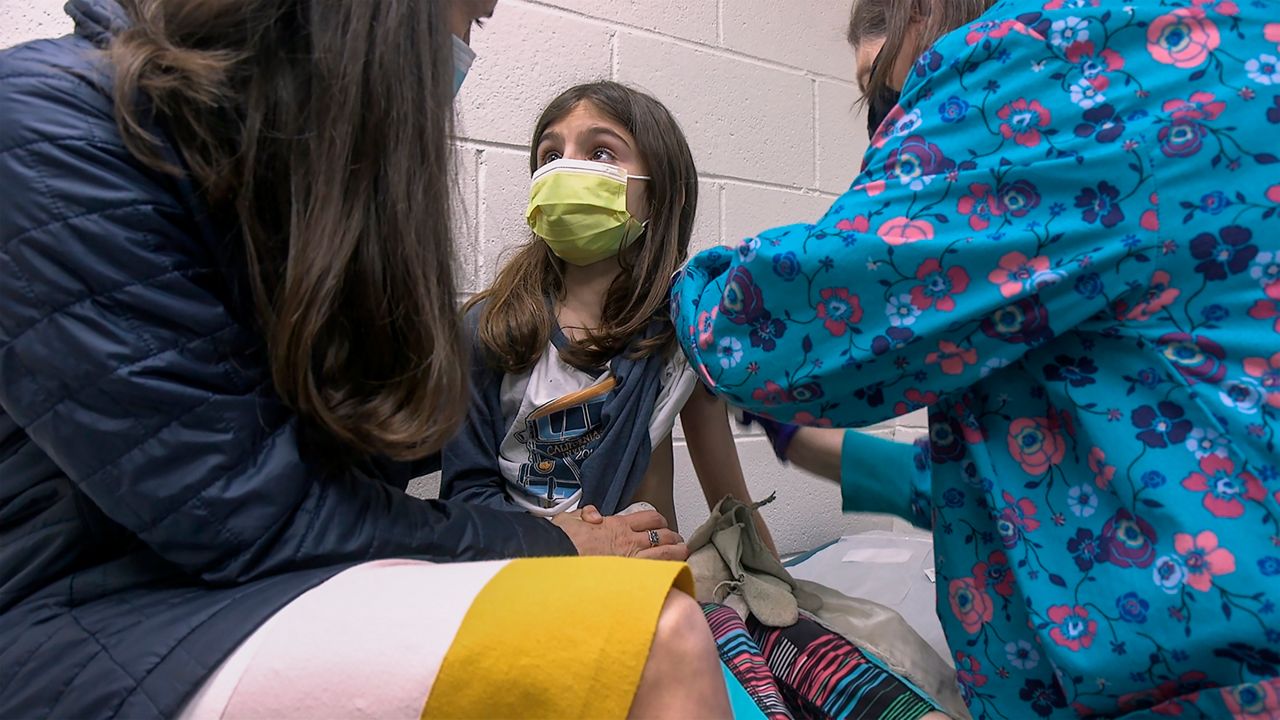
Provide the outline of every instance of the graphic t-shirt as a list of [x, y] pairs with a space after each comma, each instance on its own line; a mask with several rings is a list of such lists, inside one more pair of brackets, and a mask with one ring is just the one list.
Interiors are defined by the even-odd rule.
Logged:
[[[535, 515], [549, 517], [577, 509], [582, 495], [581, 469], [603, 431], [602, 409], [616, 382], [607, 369], [591, 373], [564, 362], [552, 341], [537, 364], [528, 373], [503, 375], [501, 390], [502, 414], [508, 425], [499, 449], [499, 466], [513, 502]], [[673, 349], [663, 370], [659, 392], [649, 423], [649, 441], [654, 448], [670, 434], [677, 416], [696, 385], [696, 377], [679, 349]]]

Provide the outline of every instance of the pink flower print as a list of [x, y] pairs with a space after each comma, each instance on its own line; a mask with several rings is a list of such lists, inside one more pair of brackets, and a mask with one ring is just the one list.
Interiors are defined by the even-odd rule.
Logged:
[[878, 180], [868, 183], [857, 185], [851, 189], [864, 192], [870, 197], [874, 197], [884, 192], [886, 185], [884, 180]]
[[1091, 450], [1088, 456], [1088, 464], [1090, 469], [1095, 475], [1094, 482], [1100, 490], [1107, 490], [1115, 476], [1116, 470], [1115, 466], [1105, 463], [1106, 456], [1101, 448], [1095, 446]]
[[1153, 21], [1147, 31], [1147, 50], [1157, 62], [1181, 68], [1196, 68], [1203, 64], [1220, 44], [1220, 34], [1215, 24], [1207, 18], [1203, 7], [1179, 8]]
[[1065, 454], [1065, 441], [1053, 423], [1047, 418], [1019, 418], [1011, 422], [1007, 443], [1010, 454], [1029, 475], [1040, 476], [1061, 462]]
[[976, 231], [986, 230], [990, 225], [994, 206], [991, 186], [983, 183], [974, 183], [969, 186], [969, 194], [962, 196], [959, 200], [957, 206], [958, 212], [969, 217], [969, 226]]
[[1049, 126], [1052, 114], [1039, 101], [1020, 98], [1000, 108], [997, 112], [997, 116], [1002, 122], [1000, 128], [1002, 136], [1007, 139], [1013, 138], [1017, 144], [1027, 147], [1036, 147], [1040, 142], [1042, 137], [1040, 129]]
[[1096, 635], [1097, 621], [1090, 618], [1087, 609], [1081, 606], [1058, 605], [1050, 608], [1047, 615], [1054, 626], [1050, 631], [1050, 636], [1056, 644], [1075, 652], [1091, 646]]
[[817, 314], [824, 322], [824, 326], [833, 336], [842, 337], [862, 319], [863, 313], [859, 297], [853, 294], [846, 288], [827, 288], [820, 292], [821, 301], [817, 309]]
[[697, 343], [699, 348], [703, 350], [709, 349], [715, 343], [714, 332], [714, 325], [719, 313], [719, 307], [713, 307], [711, 311], [700, 313], [698, 320], [697, 333]]
[[1180, 294], [1180, 290], [1170, 286], [1171, 278], [1170, 274], [1162, 270], [1153, 273], [1144, 299], [1136, 305], [1123, 317], [1127, 320], [1145, 322], [1158, 313], [1173, 303]]
[[1143, 229], [1151, 231], [1158, 231], [1160, 227], [1158, 212], [1157, 208], [1158, 204], [1158, 193], [1152, 193], [1149, 198], [1151, 208], [1143, 212], [1140, 218], [1140, 225]]
[[1266, 394], [1266, 402], [1273, 407], [1280, 408], [1280, 352], [1272, 355], [1269, 360], [1259, 357], [1249, 357], [1244, 360], [1244, 371], [1250, 376], [1259, 379], [1259, 383]]
[[1106, 72], [1118, 70], [1124, 67], [1125, 63], [1123, 56], [1111, 49], [1103, 49], [1099, 54], [1095, 49], [1095, 44], [1091, 41], [1078, 41], [1068, 46], [1065, 51], [1066, 58], [1073, 64], [1078, 66], [1086, 79], [1092, 79], [1101, 75]]
[[998, 21], [994, 20], [983, 20], [975, 23], [970, 26], [966, 35], [966, 44], [975, 45], [987, 39], [1000, 39], [1005, 37], [1011, 32], [1017, 32], [1025, 34], [1025, 27], [1020, 23], [1013, 20]]
[[1026, 255], [1020, 252], [1014, 251], [1003, 256], [1000, 260], [997, 268], [989, 273], [988, 280], [992, 283], [1000, 286], [1001, 294], [1007, 298], [1012, 298], [1022, 293], [1024, 289], [1031, 287], [1049, 271], [1049, 259], [1044, 256], [1028, 259]]
[[844, 232], [855, 232], [864, 233], [869, 230], [869, 221], [867, 217], [863, 215], [858, 215], [853, 218], [840, 220], [837, 224], [837, 230]]
[[987, 676], [981, 673], [982, 666], [978, 658], [963, 652], [957, 652], [955, 665], [957, 680], [962, 687], [962, 693], [964, 688], [974, 688], [981, 687], [987, 684], [988, 680]]
[[952, 580], [949, 586], [949, 599], [952, 612], [968, 633], [975, 634], [993, 617], [994, 605], [992, 599], [980, 582], [971, 577]]
[[987, 561], [977, 563], [973, 569], [973, 576], [986, 586], [993, 587], [996, 593], [1007, 598], [1012, 596], [1014, 591], [1014, 576], [1010, 569], [1006, 553], [1000, 550], [991, 552]]
[[1222, 689], [1221, 693], [1225, 704], [1233, 718], [1273, 718], [1280, 717], [1280, 681], [1271, 679], [1253, 683], [1248, 683]]
[[[1273, 328], [1275, 332], [1280, 333], [1280, 303], [1268, 300], [1257, 300], [1248, 312], [1249, 317], [1259, 320], [1276, 319]], [[1280, 289], [1280, 282], [1273, 284], [1278, 289]]]
[[1280, 46], [1280, 23], [1269, 23], [1264, 26], [1264, 35], [1267, 41], [1276, 43]]
[[1208, 592], [1212, 586], [1214, 577], [1230, 574], [1236, 571], [1235, 557], [1230, 551], [1219, 546], [1217, 535], [1213, 531], [1206, 530], [1194, 536], [1186, 533], [1176, 533], [1174, 539], [1175, 549], [1181, 557], [1187, 573], [1185, 584], [1201, 592]]
[[1188, 100], [1178, 99], [1172, 99], [1165, 102], [1161, 108], [1175, 121], [1188, 121], [1215, 120], [1225, 110], [1226, 102], [1218, 101], [1212, 93], [1202, 91], [1192, 92]]
[[927, 221], [911, 219], [906, 217], [899, 217], [890, 220], [881, 225], [877, 233], [885, 242], [892, 246], [899, 246], [932, 239], [935, 235], [933, 225]]
[[772, 381], [766, 381], [764, 387], [755, 389], [752, 394], [753, 400], [765, 406], [774, 406], [789, 402], [791, 398], [789, 393], [779, 385]]
[[1230, 458], [1209, 454], [1200, 460], [1200, 472], [1192, 472], [1182, 482], [1183, 487], [1194, 492], [1205, 493], [1202, 504], [1214, 517], [1227, 518], [1239, 518], [1246, 512], [1243, 500], [1259, 501], [1265, 498], [1266, 492], [1258, 478], [1248, 471], [1236, 473], [1235, 464]]
[[926, 356], [926, 363], [931, 364], [940, 364], [944, 374], [951, 375], [960, 375], [966, 366], [977, 364], [977, 351], [972, 348], [965, 349], [949, 341], [943, 340], [938, 343], [938, 351], [930, 353]]
[[833, 426], [832, 420], [825, 418], [819, 418], [807, 411], [803, 411], [796, 414], [792, 420], [791, 424], [800, 426], [829, 428]]
[[1038, 511], [1034, 502], [1028, 498], [1019, 499], [1015, 501], [1011, 494], [1006, 491], [1002, 495], [1006, 506], [1001, 512], [997, 520], [997, 529], [1006, 548], [1013, 548], [1026, 533], [1033, 532], [1039, 528], [1040, 522], [1034, 518]]
[[895, 414], [900, 415], [904, 415], [912, 411], [932, 406], [938, 401], [938, 395], [933, 392], [924, 392], [918, 389], [913, 388], [907, 390], [904, 394], [905, 401], [898, 402], [895, 406]]
[[969, 276], [961, 267], [953, 267], [944, 271], [939, 260], [931, 258], [924, 261], [916, 271], [916, 278], [923, 283], [913, 288], [910, 293], [912, 304], [918, 309], [923, 311], [935, 306], [939, 311], [950, 312], [956, 308], [954, 296], [961, 294], [968, 288]]

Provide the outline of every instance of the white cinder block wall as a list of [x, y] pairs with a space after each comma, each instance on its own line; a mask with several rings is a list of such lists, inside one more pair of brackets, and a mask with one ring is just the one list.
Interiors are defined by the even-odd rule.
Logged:
[[[694, 242], [697, 249], [728, 243], [778, 225], [816, 220], [855, 176], [865, 144], [865, 121], [853, 114], [852, 56], [842, 39], [848, 7], [845, 0], [500, 0], [495, 17], [472, 38], [479, 57], [459, 97], [459, 173], [462, 211], [459, 261], [465, 291], [473, 292], [492, 279], [504, 252], [528, 237], [523, 217], [528, 187], [527, 144], [539, 111], [554, 96], [575, 83], [612, 78], [647, 90], [669, 106], [688, 135], [701, 175], [699, 214]], [[832, 485], [778, 465], [764, 437], [742, 432], [737, 446], [753, 492], [760, 497], [777, 490], [779, 500], [767, 510], [768, 521], [783, 552], [799, 551], [853, 530], [901, 528], [887, 517], [841, 516], [839, 491]], [[33, 38], [63, 34], [71, 28], [58, 0], [0, 0], [0, 48]], [[682, 530], [691, 530], [705, 518], [706, 510], [677, 427], [676, 488]], [[879, 435], [905, 441], [923, 433], [924, 418], [914, 416], [874, 429]], [[417, 488], [423, 495], [435, 492], [434, 477]]]

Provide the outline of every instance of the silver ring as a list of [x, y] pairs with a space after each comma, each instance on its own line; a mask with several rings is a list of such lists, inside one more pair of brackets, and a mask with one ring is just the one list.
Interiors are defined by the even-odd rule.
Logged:
[[656, 547], [660, 545], [660, 541], [659, 534], [657, 530], [649, 530], [649, 541], [651, 547]]

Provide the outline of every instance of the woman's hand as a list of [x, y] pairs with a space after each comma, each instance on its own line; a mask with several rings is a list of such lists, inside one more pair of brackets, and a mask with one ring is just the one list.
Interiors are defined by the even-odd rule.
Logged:
[[[649, 559], [682, 561], [688, 558], [688, 550], [682, 537], [667, 528], [667, 523], [661, 514], [651, 511], [638, 512], [630, 515], [605, 517], [592, 505], [580, 510], [556, 516], [553, 521], [571, 540], [581, 555], [611, 555]], [[657, 534], [658, 544], [653, 546], [651, 532]]]

